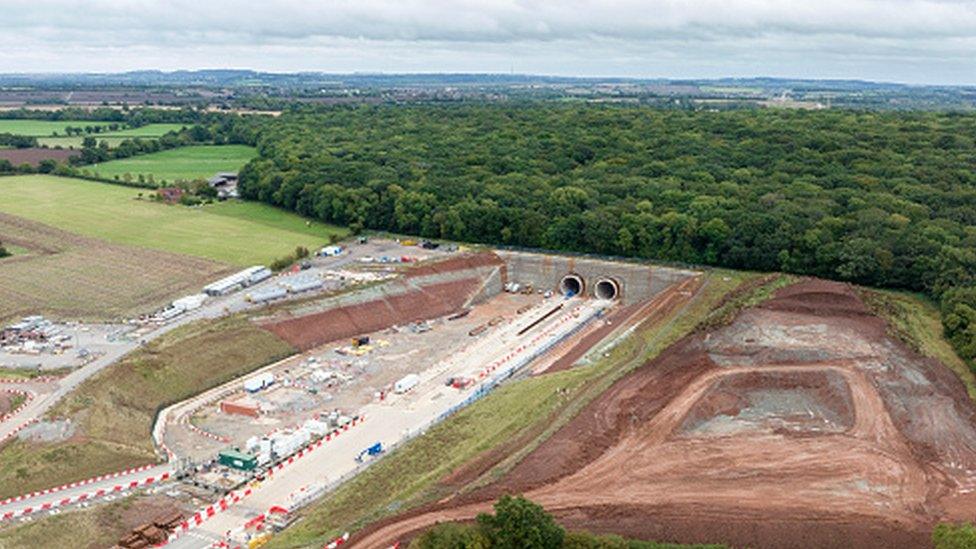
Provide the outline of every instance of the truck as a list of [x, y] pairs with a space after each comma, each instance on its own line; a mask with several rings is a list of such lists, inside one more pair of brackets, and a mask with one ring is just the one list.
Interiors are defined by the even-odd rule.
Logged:
[[267, 372], [264, 373], [244, 381], [244, 390], [250, 393], [255, 393], [273, 384], [275, 380], [274, 374]]
[[401, 394], [408, 392], [419, 384], [420, 380], [419, 376], [416, 374], [409, 374], [394, 383], [394, 393]]

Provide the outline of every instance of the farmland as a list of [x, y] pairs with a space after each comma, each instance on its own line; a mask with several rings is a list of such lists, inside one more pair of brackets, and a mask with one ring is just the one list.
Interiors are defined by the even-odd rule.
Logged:
[[65, 128], [70, 127], [80, 128], [100, 126], [105, 127], [109, 126], [112, 122], [103, 122], [84, 120], [74, 120], [58, 121], [15, 119], [0, 119], [0, 133], [8, 133], [16, 135], [21, 135], [37, 137], [47, 137], [56, 134], [61, 135], [65, 135]]
[[227, 269], [225, 265], [208, 260], [148, 249], [113, 244], [59, 230], [52, 227], [6, 214], [0, 214], [0, 239], [18, 253], [0, 260], [0, 320], [28, 313], [42, 313], [77, 318], [111, 319], [143, 313], [161, 305], [191, 288], [205, 283]]
[[[186, 126], [182, 124], [161, 124], [151, 124], [134, 128], [112, 131], [107, 131], [91, 135], [99, 142], [106, 141], [110, 147], [115, 147], [122, 141], [126, 139], [150, 139], [157, 138], [171, 131], [178, 131]], [[85, 136], [61, 136], [53, 137], [49, 136], [37, 136], [39, 144], [51, 147], [80, 148]]]
[[110, 179], [127, 173], [134, 177], [139, 175], [152, 176], [158, 182], [172, 182], [178, 179], [191, 180], [208, 178], [218, 172], [228, 171], [236, 172], [257, 154], [255, 148], [239, 145], [226, 145], [220, 146], [203, 145], [183, 147], [99, 164], [88, 168], [100, 177]]
[[[346, 230], [321, 223], [307, 223], [296, 215], [262, 204], [216, 204], [193, 209], [180, 206], [169, 206], [137, 197], [146, 192], [131, 188], [59, 177], [38, 175], [0, 178], [0, 212], [18, 216], [53, 226], [66, 231], [116, 244], [147, 248], [208, 259], [222, 263], [240, 265], [266, 263], [291, 252], [300, 245], [312, 248], [328, 241], [332, 235], [346, 235]], [[20, 243], [0, 233], [0, 240]]]

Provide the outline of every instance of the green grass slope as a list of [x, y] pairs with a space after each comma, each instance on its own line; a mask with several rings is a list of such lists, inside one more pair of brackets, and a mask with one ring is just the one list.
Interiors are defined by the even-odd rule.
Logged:
[[309, 222], [299, 216], [267, 205], [255, 203], [236, 204], [226, 203], [194, 208], [166, 205], [136, 198], [142, 190], [69, 178], [35, 175], [0, 178], [0, 211], [44, 223], [67, 231], [116, 243], [180, 253], [237, 265], [266, 264], [293, 251], [299, 245], [313, 248], [329, 241], [332, 235], [344, 236], [348, 233], [344, 229], [317, 222]]

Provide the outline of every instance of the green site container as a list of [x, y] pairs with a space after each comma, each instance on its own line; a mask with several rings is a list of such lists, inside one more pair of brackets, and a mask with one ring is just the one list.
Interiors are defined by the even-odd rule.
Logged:
[[225, 466], [244, 471], [254, 470], [257, 466], [257, 457], [235, 450], [224, 450], [219, 453], [219, 463]]

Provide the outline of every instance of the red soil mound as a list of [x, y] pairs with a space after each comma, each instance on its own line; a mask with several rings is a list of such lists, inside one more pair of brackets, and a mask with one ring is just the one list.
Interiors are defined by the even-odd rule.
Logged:
[[[976, 499], [967, 495], [976, 489], [976, 409], [959, 381], [941, 364], [919, 356], [886, 335], [882, 320], [872, 317], [851, 287], [812, 279], [782, 290], [762, 306], [742, 312], [729, 326], [683, 339], [652, 361], [621, 379], [492, 486], [395, 518], [353, 539], [361, 547], [383, 546], [444, 520], [469, 520], [503, 493], [522, 493], [543, 505], [567, 527], [619, 533], [638, 538], [685, 542], [717, 542], [756, 547], [925, 547], [932, 525], [940, 520], [973, 517]], [[775, 422], [793, 416], [797, 405], [809, 405], [814, 418], [801, 435], [762, 428], [703, 434], [681, 428], [698, 417], [750, 414], [750, 420]], [[810, 429], [818, 413], [836, 419], [834, 429]]]
[[416, 321], [431, 319], [447, 315], [459, 310], [480, 287], [481, 281], [475, 277], [423, 286], [417, 289], [409, 288], [402, 293], [362, 303], [344, 306], [305, 316], [265, 324], [263, 327], [301, 350], [306, 350], [326, 343], [381, 330], [394, 325], [401, 325]]
[[437, 274], [442, 274], [491, 266], [501, 266], [505, 264], [502, 259], [494, 253], [490, 252], [480, 252], [482, 253], [468, 254], [450, 258], [442, 261], [421, 264], [406, 270], [406, 275], [411, 278], [426, 276]]

